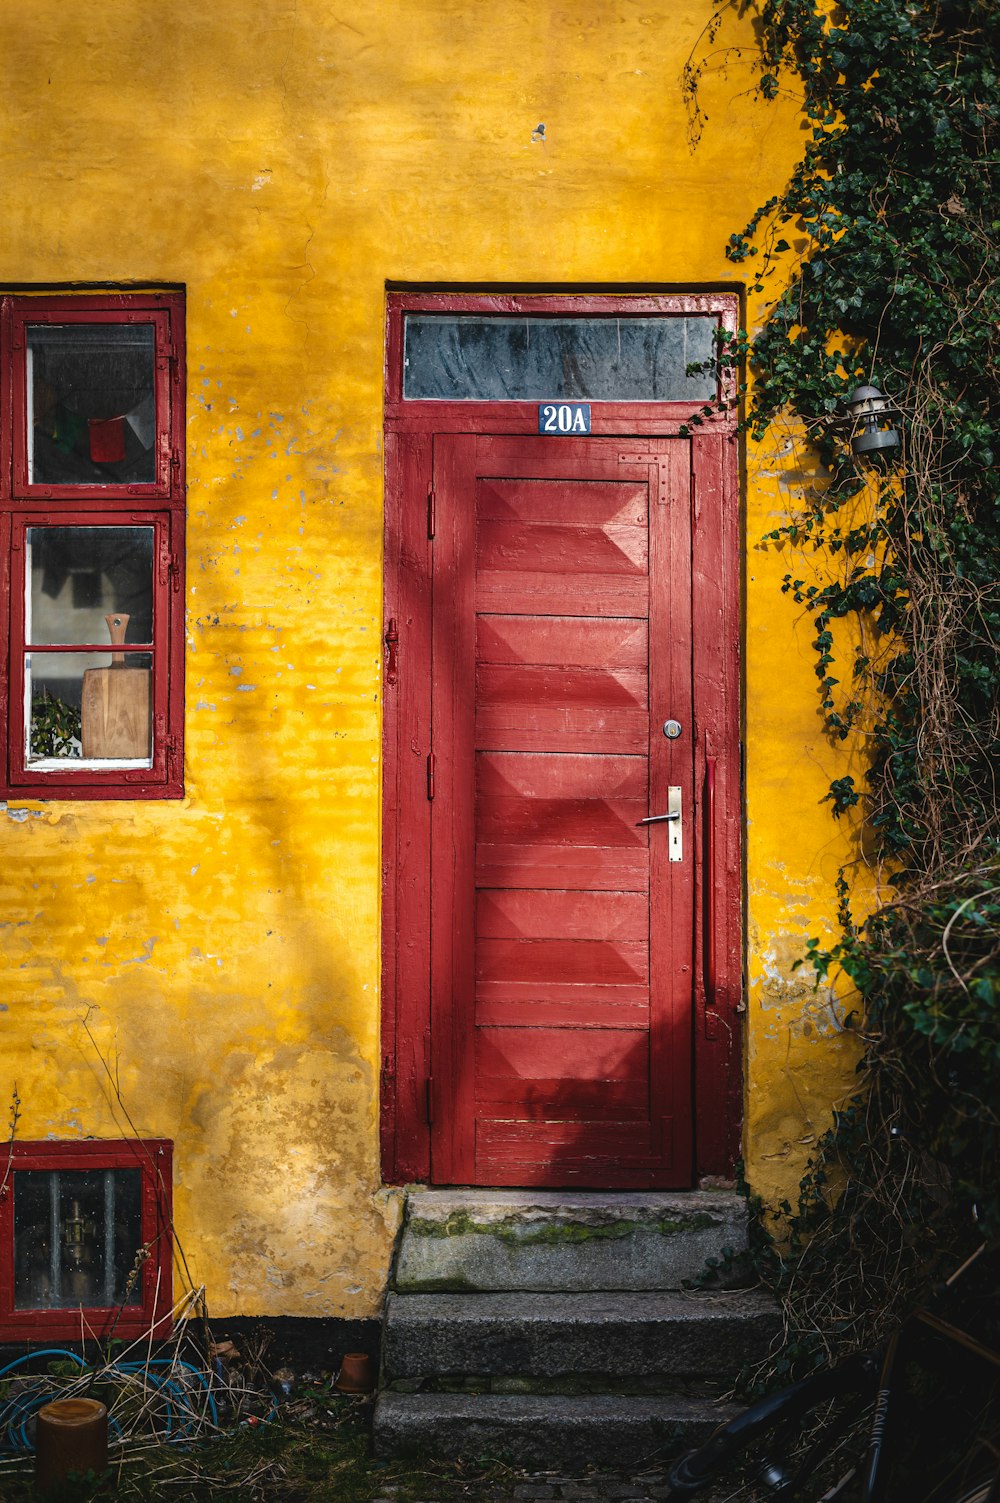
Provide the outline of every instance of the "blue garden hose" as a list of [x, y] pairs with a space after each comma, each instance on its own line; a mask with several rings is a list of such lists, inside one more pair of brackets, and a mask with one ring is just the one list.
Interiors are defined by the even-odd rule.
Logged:
[[[165, 1412], [164, 1439], [191, 1437], [192, 1428], [202, 1417], [201, 1411], [192, 1405], [193, 1396], [167, 1373], [156, 1373], [150, 1369], [167, 1368], [171, 1373], [180, 1368], [192, 1375], [203, 1390], [212, 1424], [217, 1428], [219, 1424], [218, 1407], [207, 1376], [192, 1364], [179, 1359], [159, 1358], [145, 1361], [111, 1363], [103, 1371], [110, 1379], [115, 1376], [128, 1377], [144, 1374], [153, 1387], [163, 1396]], [[0, 1451], [29, 1452], [35, 1448], [28, 1432], [28, 1426], [35, 1413], [54, 1397], [46, 1381], [39, 1378], [39, 1385], [18, 1394], [0, 1408]], [[0, 1381], [24, 1366], [43, 1358], [70, 1359], [84, 1372], [89, 1366], [77, 1352], [52, 1348], [25, 1354], [0, 1369]], [[110, 1416], [109, 1425], [113, 1439], [122, 1439], [121, 1426]], [[276, 1400], [267, 1419], [272, 1419], [277, 1410]]]

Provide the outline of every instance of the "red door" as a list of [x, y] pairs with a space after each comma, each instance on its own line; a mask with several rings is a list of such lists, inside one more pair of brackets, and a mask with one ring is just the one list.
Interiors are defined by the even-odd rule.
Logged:
[[[684, 1186], [690, 1184], [694, 904], [690, 444], [683, 439], [497, 437], [437, 434], [433, 442], [434, 533], [431, 564], [430, 965], [432, 1086], [431, 1177], [434, 1182], [500, 1185]], [[668, 720], [681, 726], [676, 740], [663, 733]]]
[[[462, 293], [392, 292], [387, 317], [381, 1139], [387, 1181], [673, 1189], [732, 1172], [740, 1134], [742, 977], [739, 656], [739, 490], [735, 378], [721, 371], [714, 405], [660, 384], [639, 319], [712, 318], [733, 332], [740, 316], [732, 294]], [[571, 380], [591, 396], [589, 435], [542, 437], [537, 428], [550, 409], [524, 387], [540, 348], [559, 355], [544, 380]], [[565, 344], [543, 321], [613, 320]], [[676, 326], [656, 333], [684, 376], [690, 352]], [[649, 370], [626, 391], [620, 380], [619, 353], [633, 350]], [[509, 325], [502, 339], [485, 328], [494, 317]]]

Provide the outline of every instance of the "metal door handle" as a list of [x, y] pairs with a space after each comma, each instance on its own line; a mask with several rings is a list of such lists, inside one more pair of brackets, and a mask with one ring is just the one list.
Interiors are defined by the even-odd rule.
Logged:
[[667, 788], [668, 812], [647, 817], [637, 822], [636, 828], [662, 822], [671, 822], [675, 826], [667, 835], [667, 860], [672, 863], [682, 861], [683, 851], [682, 788], [672, 785]]

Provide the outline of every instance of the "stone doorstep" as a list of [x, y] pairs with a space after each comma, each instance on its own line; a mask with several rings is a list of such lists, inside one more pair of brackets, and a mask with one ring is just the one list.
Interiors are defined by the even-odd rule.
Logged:
[[390, 1294], [387, 1306], [383, 1343], [383, 1362], [386, 1379], [480, 1375], [546, 1377], [595, 1373], [619, 1379], [663, 1374], [671, 1377], [732, 1379], [745, 1363], [761, 1360], [782, 1326], [774, 1302], [755, 1292], [735, 1291], [721, 1294], [663, 1292], [617, 1293], [556, 1293]]
[[746, 1247], [745, 1204], [733, 1191], [699, 1191], [682, 1193], [455, 1190], [416, 1190], [409, 1193], [393, 1284], [398, 1291], [595, 1291], [676, 1289], [700, 1273], [709, 1257], [718, 1258], [726, 1246], [737, 1252]]
[[528, 1466], [540, 1465], [582, 1470], [592, 1466], [636, 1465], [661, 1458], [695, 1444], [738, 1413], [738, 1406], [670, 1397], [657, 1398], [608, 1396], [552, 1397], [477, 1395], [401, 1394], [390, 1392], [379, 1395], [374, 1414], [373, 1436], [376, 1455], [384, 1458], [432, 1454], [446, 1460], [487, 1457]]

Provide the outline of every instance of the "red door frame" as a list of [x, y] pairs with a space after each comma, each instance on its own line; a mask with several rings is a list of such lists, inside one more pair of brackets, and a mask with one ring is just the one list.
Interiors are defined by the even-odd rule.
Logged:
[[[411, 667], [430, 663], [430, 540], [433, 530], [432, 458], [434, 433], [538, 435], [538, 403], [402, 401], [403, 317], [409, 311], [560, 315], [713, 313], [724, 329], [735, 331], [739, 318], [738, 296], [732, 294], [499, 294], [397, 293], [387, 299], [383, 829], [381, 1142], [383, 1179], [391, 1183], [427, 1180], [430, 1174], [431, 1061], [430, 1056], [430, 894], [425, 854], [429, 849], [430, 802], [427, 797], [431, 723], [431, 675]], [[743, 991], [739, 469], [735, 383], [731, 373], [722, 374], [722, 411], [704, 414], [701, 403], [591, 403], [592, 435], [689, 437], [692, 469], [692, 645], [694, 669], [695, 839], [694, 1177], [732, 1175], [741, 1122], [741, 1004]], [[413, 494], [428, 496], [427, 509], [402, 504]]]

